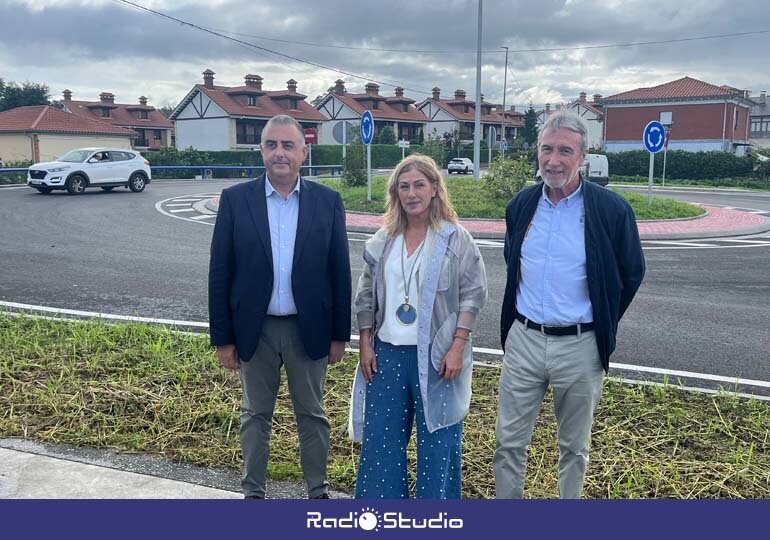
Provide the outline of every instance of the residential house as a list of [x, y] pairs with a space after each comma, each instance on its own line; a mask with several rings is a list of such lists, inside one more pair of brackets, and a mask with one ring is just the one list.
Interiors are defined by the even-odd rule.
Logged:
[[585, 92], [581, 92], [578, 99], [568, 105], [567, 109], [573, 111], [584, 119], [588, 126], [587, 146], [590, 151], [603, 148], [604, 116], [603, 106], [599, 103], [602, 97], [600, 94], [594, 94], [593, 101], [587, 101], [587, 96]]
[[322, 137], [326, 144], [342, 144], [346, 142], [348, 128], [359, 124], [362, 114], [367, 110], [371, 111], [374, 122], [374, 140], [387, 125], [391, 128], [397, 140], [417, 141], [428, 120], [428, 118], [414, 106], [415, 100], [405, 97], [403, 88], [395, 87], [393, 96], [384, 96], [379, 94], [380, 86], [374, 83], [365, 84], [365, 93], [348, 93], [343, 80], [337, 80], [334, 87], [321, 99], [316, 108], [328, 121], [322, 126]]
[[750, 114], [750, 143], [761, 148], [770, 148], [770, 107], [767, 102], [766, 96], [766, 92], [762, 91], [759, 95], [750, 98], [753, 102]]
[[230, 150], [256, 150], [260, 144], [261, 132], [268, 120], [274, 116], [281, 114], [293, 117], [305, 128], [319, 129], [326, 118], [305, 101], [306, 96], [297, 92], [297, 81], [290, 79], [285, 90], [267, 91], [262, 88], [263, 77], [251, 74], [246, 75], [242, 86], [231, 87], [214, 84], [214, 72], [209, 69], [203, 72], [203, 84], [196, 84], [177, 106], [170, 117], [175, 123], [177, 148], [183, 149], [190, 148], [213, 151]]
[[[456, 90], [453, 99], [441, 98], [439, 88], [435, 86], [432, 90], [432, 96], [421, 103], [418, 107], [429, 119], [428, 132], [440, 136], [457, 132], [461, 143], [469, 143], [473, 141], [475, 124], [475, 101], [466, 99], [466, 92], [461, 89]], [[490, 128], [494, 128], [495, 141], [499, 143], [500, 137], [500, 129], [503, 117], [498, 105], [484, 101], [482, 94], [481, 112], [482, 140], [489, 140]], [[524, 114], [515, 111], [515, 106], [506, 111], [506, 138], [510, 142], [517, 137], [524, 124]]]
[[652, 120], [658, 120], [669, 127], [669, 149], [692, 151], [725, 151], [743, 155], [749, 143], [749, 115], [752, 104], [746, 97], [746, 92], [727, 86], [719, 86], [688, 77], [648, 88], [640, 88], [600, 99], [600, 103], [604, 106], [604, 148], [609, 152], [643, 149], [642, 136], [645, 125]]
[[46, 105], [20, 107], [0, 112], [0, 154], [6, 162], [15, 161], [27, 161], [40, 162], [51, 161], [71, 150], [86, 147], [111, 147], [130, 149], [132, 140], [135, 134], [132, 130], [127, 129], [94, 119], [86, 118]]
[[101, 92], [99, 101], [85, 101], [73, 100], [71, 91], [67, 88], [63, 93], [63, 102], [64, 110], [80, 117], [93, 120], [98, 120], [116, 126], [132, 130], [136, 133], [133, 142], [133, 148], [139, 150], [156, 150], [169, 147], [172, 143], [173, 124], [156, 108], [148, 104], [147, 97], [141, 96], [136, 104], [123, 104], [115, 103], [115, 95], [109, 92]]

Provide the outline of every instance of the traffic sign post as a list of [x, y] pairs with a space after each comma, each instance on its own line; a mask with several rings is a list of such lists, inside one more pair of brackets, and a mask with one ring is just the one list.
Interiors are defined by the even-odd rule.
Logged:
[[652, 190], [653, 186], [654, 158], [655, 153], [659, 152], [664, 148], [666, 136], [665, 127], [658, 121], [651, 121], [645, 127], [643, 133], [642, 141], [645, 148], [650, 154], [649, 167], [648, 190], [648, 204], [652, 206], [653, 194]]
[[309, 176], [313, 176], [312, 161], [312, 146], [317, 140], [317, 131], [312, 128], [306, 128], [303, 130], [305, 143], [308, 147], [309, 172]]
[[371, 143], [373, 139], [374, 129], [374, 121], [371, 111], [367, 110], [362, 114], [360, 126], [360, 133], [362, 142], [366, 145], [367, 149], [367, 197], [368, 201], [372, 201], [371, 162]]
[[402, 150], [402, 161], [405, 157], [405, 149], [410, 147], [410, 142], [406, 140], [399, 140], [397, 144]]

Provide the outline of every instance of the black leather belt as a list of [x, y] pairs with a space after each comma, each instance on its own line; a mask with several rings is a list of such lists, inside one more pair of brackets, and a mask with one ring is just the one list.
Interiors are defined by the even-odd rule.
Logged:
[[567, 326], [550, 326], [536, 323], [526, 318], [522, 314], [517, 314], [515, 319], [525, 324], [526, 328], [538, 330], [544, 335], [557, 336], [577, 335], [580, 333], [593, 330], [595, 324], [591, 323], [584, 323]]

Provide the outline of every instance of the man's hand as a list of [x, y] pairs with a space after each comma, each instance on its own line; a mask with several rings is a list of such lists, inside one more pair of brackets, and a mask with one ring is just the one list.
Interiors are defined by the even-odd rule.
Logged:
[[231, 344], [229, 345], [218, 346], [216, 349], [216, 355], [219, 362], [224, 368], [231, 370], [237, 370], [240, 364], [235, 346]]
[[331, 365], [336, 363], [340, 361], [344, 355], [346, 342], [342, 341], [332, 341], [331, 344], [328, 356], [328, 364]]

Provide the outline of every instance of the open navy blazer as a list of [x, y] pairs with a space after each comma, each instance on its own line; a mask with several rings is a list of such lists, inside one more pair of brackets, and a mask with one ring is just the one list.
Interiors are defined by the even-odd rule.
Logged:
[[[258, 345], [273, 288], [273, 262], [265, 190], [265, 175], [256, 180], [232, 186], [222, 191], [212, 240], [209, 273], [209, 313], [211, 346], [235, 344], [241, 362], [250, 360]], [[299, 207], [296, 239], [293, 258], [292, 287], [301, 339], [308, 357], [320, 360], [328, 355], [331, 341], [349, 341], [351, 326], [351, 276], [344, 207], [340, 195], [326, 186], [300, 178]]]

